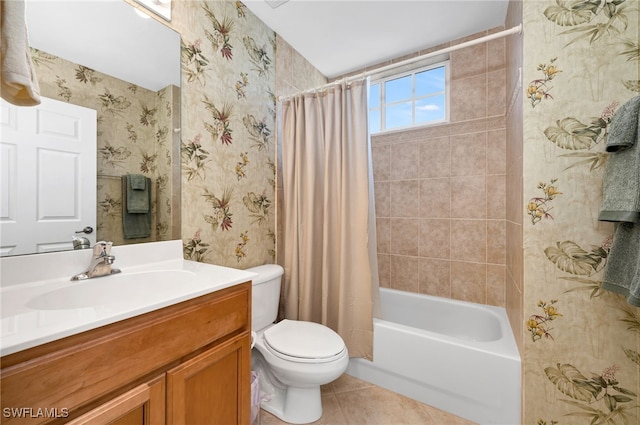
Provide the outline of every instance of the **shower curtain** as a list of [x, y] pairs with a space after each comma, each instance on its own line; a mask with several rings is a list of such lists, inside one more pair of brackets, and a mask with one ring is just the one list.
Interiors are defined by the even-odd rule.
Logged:
[[284, 284], [284, 318], [321, 323], [336, 331], [344, 340], [351, 357], [372, 358], [372, 316], [375, 310], [373, 301], [379, 299], [375, 237], [375, 218], [373, 212], [373, 185], [367, 116], [367, 81], [363, 80], [349, 84], [343, 83], [317, 93], [302, 94], [282, 101], [283, 226], [285, 279]]

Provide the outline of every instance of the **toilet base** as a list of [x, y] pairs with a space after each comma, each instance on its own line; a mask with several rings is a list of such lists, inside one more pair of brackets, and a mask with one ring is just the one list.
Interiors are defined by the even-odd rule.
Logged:
[[261, 403], [262, 408], [285, 422], [293, 424], [304, 424], [314, 422], [321, 418], [322, 414], [321, 394], [319, 385], [318, 387], [304, 388], [288, 387], [287, 389], [273, 388], [274, 392], [270, 395], [270, 399]]

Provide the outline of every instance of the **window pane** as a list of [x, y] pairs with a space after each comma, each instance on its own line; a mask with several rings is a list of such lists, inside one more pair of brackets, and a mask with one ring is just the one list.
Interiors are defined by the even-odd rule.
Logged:
[[406, 102], [386, 107], [385, 111], [386, 115], [385, 120], [385, 128], [389, 129], [401, 127], [408, 126], [412, 124], [412, 102]]
[[433, 121], [444, 120], [446, 112], [445, 103], [445, 96], [443, 95], [429, 97], [424, 99], [417, 100], [415, 108], [415, 118], [416, 124], [429, 122]]
[[380, 105], [380, 83], [377, 83], [370, 86], [369, 95], [369, 108], [379, 107]]
[[371, 133], [375, 133], [380, 131], [381, 120], [380, 115], [381, 110], [379, 109], [374, 109], [369, 111], [369, 132]]
[[416, 96], [419, 97], [433, 93], [440, 92], [445, 90], [445, 67], [438, 67], [415, 74], [416, 82]]
[[404, 77], [392, 80], [385, 82], [385, 99], [386, 103], [391, 103], [397, 101], [409, 99], [412, 97], [412, 77], [413, 76], [409, 75]]

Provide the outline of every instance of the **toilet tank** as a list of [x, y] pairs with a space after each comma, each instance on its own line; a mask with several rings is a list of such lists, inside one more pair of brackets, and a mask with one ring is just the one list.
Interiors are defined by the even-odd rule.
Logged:
[[284, 270], [280, 265], [274, 264], [269, 264], [247, 269], [247, 271], [259, 274], [252, 281], [252, 331], [258, 331], [273, 323], [277, 318], [280, 296], [281, 280]]

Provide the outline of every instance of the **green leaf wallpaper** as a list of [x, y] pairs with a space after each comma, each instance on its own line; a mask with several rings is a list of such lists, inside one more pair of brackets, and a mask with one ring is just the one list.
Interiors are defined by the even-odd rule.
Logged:
[[524, 42], [523, 81], [532, 82], [524, 87], [524, 140], [523, 163], [525, 216], [523, 228], [524, 248], [524, 334], [530, 336], [524, 340], [524, 424], [586, 425], [590, 424], [633, 425], [638, 423], [640, 411], [637, 395], [640, 388], [640, 329], [638, 325], [638, 309], [629, 305], [624, 297], [601, 289], [603, 271], [610, 251], [613, 224], [598, 221], [607, 155], [604, 149], [612, 117], [620, 105], [638, 94], [640, 67], [638, 56], [640, 13], [637, 0], [524, 0], [523, 5]]
[[182, 140], [181, 144], [182, 178], [182, 236], [186, 258], [233, 267], [244, 268], [275, 261], [275, 166], [275, 98], [272, 94], [275, 90], [275, 33], [251, 13], [240, 1], [179, 1], [174, 3], [172, 24], [182, 35]]

